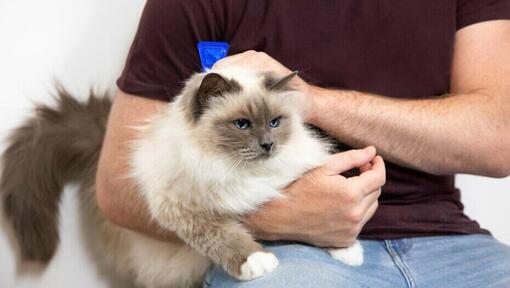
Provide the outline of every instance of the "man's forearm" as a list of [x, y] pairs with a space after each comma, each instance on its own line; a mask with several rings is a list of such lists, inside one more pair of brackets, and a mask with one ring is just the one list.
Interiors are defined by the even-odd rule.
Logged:
[[375, 145], [381, 155], [391, 162], [435, 174], [469, 173], [497, 177], [507, 176], [510, 172], [510, 150], [508, 146], [510, 142], [510, 107], [504, 97], [495, 92], [479, 91], [468, 94], [434, 97], [424, 100], [393, 99], [371, 94], [351, 91], [339, 91], [313, 87], [311, 90], [313, 106], [309, 122], [321, 128], [340, 141], [355, 147]]
[[131, 152], [130, 143], [138, 136], [135, 129], [129, 128], [142, 124], [149, 117], [166, 107], [167, 103], [159, 101], [127, 94], [119, 90], [113, 103], [109, 118], [108, 124], [99, 162], [96, 178], [96, 195], [99, 207], [108, 220], [126, 228], [134, 230], [154, 237], [163, 240], [175, 242], [179, 241], [174, 234], [159, 227], [150, 217], [150, 213], [133, 180], [126, 176], [130, 174], [128, 159]]

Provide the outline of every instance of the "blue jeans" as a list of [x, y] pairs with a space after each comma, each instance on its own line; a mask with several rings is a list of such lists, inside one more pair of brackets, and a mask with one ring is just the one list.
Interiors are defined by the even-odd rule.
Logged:
[[214, 267], [209, 271], [204, 283], [204, 287], [249, 287], [253, 288], [290, 287], [389, 287], [393, 288], [406, 287], [458, 287], [467, 288], [471, 287], [482, 288], [493, 287], [510, 288], [510, 248], [496, 240], [490, 235], [476, 235], [405, 238], [396, 240], [361, 240], [365, 252], [363, 265], [358, 267], [348, 266], [334, 259], [323, 249], [292, 242], [276, 242], [265, 244], [266, 248], [274, 253], [280, 261], [280, 266], [274, 271], [260, 278], [247, 282], [241, 282], [229, 277], [220, 267]]

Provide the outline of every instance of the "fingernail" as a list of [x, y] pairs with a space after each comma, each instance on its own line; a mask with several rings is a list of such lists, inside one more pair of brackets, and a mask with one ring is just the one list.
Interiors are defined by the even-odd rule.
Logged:
[[371, 145], [372, 146], [369, 146], [363, 149], [366, 151], [366, 152], [371, 154], [376, 152], [376, 151], [375, 147]]

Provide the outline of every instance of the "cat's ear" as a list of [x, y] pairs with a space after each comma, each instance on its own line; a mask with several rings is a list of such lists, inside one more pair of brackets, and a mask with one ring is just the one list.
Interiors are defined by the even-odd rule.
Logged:
[[268, 90], [277, 91], [293, 90], [290, 88], [289, 83], [299, 72], [297, 71], [293, 71], [293, 72], [282, 78], [276, 78], [269, 76], [266, 77], [265, 85]]
[[202, 81], [197, 93], [201, 98], [209, 96], [217, 96], [220, 94], [227, 92], [233, 92], [235, 84], [230, 81], [223, 78], [220, 74], [214, 73], [209, 73], [205, 75]]
[[240, 90], [240, 85], [234, 80], [228, 80], [224, 78], [219, 74], [215, 73], [209, 73], [204, 76], [195, 96], [195, 100], [193, 104], [193, 116], [197, 119], [201, 116], [207, 107], [208, 103], [213, 97], [217, 97], [222, 95], [226, 93], [232, 93]]

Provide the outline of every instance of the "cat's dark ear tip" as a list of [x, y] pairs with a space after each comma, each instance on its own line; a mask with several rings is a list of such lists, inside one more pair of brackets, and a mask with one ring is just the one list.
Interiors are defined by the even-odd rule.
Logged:
[[288, 84], [299, 72], [297, 69], [289, 74], [282, 78], [276, 80], [270, 79], [266, 85], [269, 90], [292, 90], [288, 85]]
[[213, 72], [207, 72], [203, 77], [201, 81], [201, 86], [200, 84], [199, 90], [203, 90], [208, 91], [213, 88], [219, 85], [223, 86], [223, 84], [227, 83], [226, 79], [221, 75], [217, 73]]
[[223, 76], [215, 72], [208, 72], [203, 78], [203, 80], [210, 79], [208, 78], [224, 79]]

